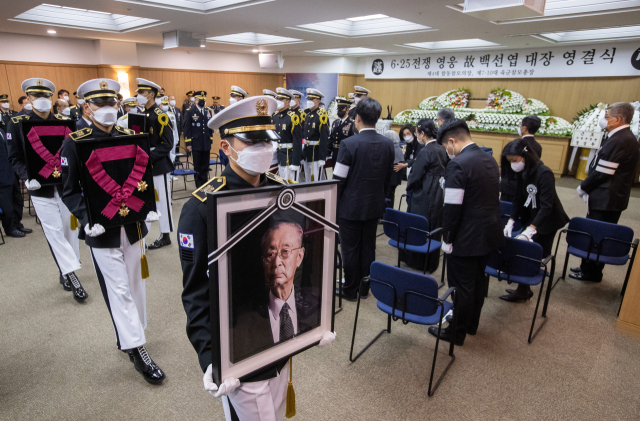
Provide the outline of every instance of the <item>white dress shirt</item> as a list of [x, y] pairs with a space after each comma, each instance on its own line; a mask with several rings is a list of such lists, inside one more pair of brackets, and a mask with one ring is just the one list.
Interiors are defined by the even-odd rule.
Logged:
[[[280, 339], [280, 313], [285, 302], [282, 300], [274, 296], [270, 290], [269, 295], [269, 318], [273, 335], [274, 343], [278, 343]], [[296, 307], [295, 298], [295, 291], [293, 287], [291, 293], [286, 302], [289, 307], [289, 315], [292, 321], [294, 331], [294, 335], [298, 335], [298, 328]]]

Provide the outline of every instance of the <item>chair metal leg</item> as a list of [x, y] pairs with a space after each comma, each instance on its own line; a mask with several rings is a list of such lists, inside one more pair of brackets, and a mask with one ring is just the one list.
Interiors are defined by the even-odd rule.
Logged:
[[619, 316], [624, 298], [628, 282], [633, 265], [633, 263], [635, 259], [637, 248], [634, 248], [634, 250], [632, 254], [632, 257], [628, 265], [628, 268], [624, 283], [621, 291], [621, 295], [623, 298], [621, 301], [617, 314]]
[[399, 246], [401, 245], [399, 243], [398, 246], [398, 260], [397, 267], [400, 268], [401, 262], [401, 250]]
[[443, 260], [441, 278], [441, 283], [438, 289], [442, 288], [445, 284], [445, 274], [446, 268], [447, 256], [445, 252], [443, 255]]
[[[541, 324], [539, 326], [534, 335], [533, 331], [535, 326], [536, 317], [538, 312], [539, 306], [544, 288], [545, 280], [546, 276], [543, 276], [543, 279], [540, 285], [540, 289], [534, 313], [531, 327], [528, 340], [528, 342], [530, 345], [537, 335], [548, 319], [545, 317]], [[552, 278], [550, 278], [550, 283]]]
[[[552, 288], [555, 288], [558, 283], [561, 279], [564, 280], [566, 276], [567, 266], [568, 268], [569, 253], [567, 253], [565, 259], [562, 276], [555, 281], [557, 282], [554, 283]], [[554, 260], [555, 262], [555, 257]]]
[[4, 245], [5, 244], [5, 240], [1, 230], [0, 231], [0, 237], [2, 241], [2, 243], [0, 243], [0, 245]]
[[452, 335], [449, 350], [449, 355], [451, 358], [449, 362], [432, 388], [434, 374], [439, 344], [440, 334], [442, 330], [442, 320], [444, 317], [444, 306], [442, 306], [440, 320], [438, 327], [438, 335], [436, 338], [436, 344], [435, 346], [432, 364], [428, 391], [428, 395], [430, 398], [434, 394], [444, 377], [455, 360], [454, 350], [455, 336], [455, 331], [457, 323], [457, 312], [454, 305], [454, 317], [452, 329]]
[[546, 314], [550, 297], [551, 292], [553, 288], [552, 287], [552, 282], [553, 278], [555, 275], [555, 266], [556, 264], [555, 259], [555, 255], [552, 259], [551, 270], [551, 272], [549, 276], [549, 282], [547, 286], [547, 288], [544, 305], [543, 307], [542, 316], [546, 318], [547, 316]]
[[349, 359], [350, 359], [350, 362], [354, 362], [374, 343], [386, 332], [389, 333], [391, 332], [391, 315], [388, 315], [387, 328], [378, 333], [378, 335], [371, 341], [353, 358], [353, 353], [356, 331], [357, 324], [359, 312], [359, 308], [361, 299], [360, 291], [358, 291], [358, 296], [356, 312], [351, 347]]

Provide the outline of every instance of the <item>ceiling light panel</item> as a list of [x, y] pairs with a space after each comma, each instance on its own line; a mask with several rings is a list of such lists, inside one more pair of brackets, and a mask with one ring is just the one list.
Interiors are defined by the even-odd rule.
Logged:
[[480, 39], [465, 39], [463, 40], [437, 41], [433, 42], [412, 43], [405, 44], [403, 45], [408, 47], [432, 51], [443, 50], [459, 50], [480, 48], [487, 47], [495, 47], [501, 45], [499, 44]]
[[640, 25], [633, 26], [626, 26], [609, 28], [586, 30], [571, 31], [565, 32], [546, 33], [540, 34], [540, 37], [544, 38], [549, 41], [556, 43], [566, 43], [590, 41], [604, 41], [626, 39], [640, 38]]
[[387, 53], [387, 51], [368, 48], [362, 47], [354, 47], [350, 48], [342, 48], [328, 49], [324, 49], [309, 51], [307, 52], [316, 53], [334, 55], [361, 55], [372, 54]]
[[122, 2], [138, 4], [156, 7], [195, 13], [202, 13], [209, 14], [258, 4], [270, 2], [276, 0], [115, 0]]
[[372, 20], [376, 19], [387, 18], [388, 16], [381, 14], [374, 14], [376, 15], [359, 16], [361, 17], [347, 18], [346, 20], [354, 22], [357, 21]]
[[234, 34], [207, 38], [207, 41], [219, 43], [243, 45], [257, 46], [266, 45], [273, 45], [292, 44], [310, 42], [301, 39], [249, 32]]
[[383, 17], [372, 18], [371, 16], [381, 16], [379, 15], [367, 16], [309, 24], [299, 25], [290, 29], [297, 29], [317, 33], [342, 37], [360, 37], [412, 32], [418, 32], [435, 30], [430, 27], [382, 15]]
[[128, 32], [166, 23], [158, 20], [95, 11], [47, 4], [42, 4], [23, 13], [10, 20], [14, 21], [54, 26], [84, 29], [96, 31], [121, 33]]
[[598, 12], [640, 7], [640, 0], [546, 0], [544, 17], [564, 15], [586, 13], [593, 12]]

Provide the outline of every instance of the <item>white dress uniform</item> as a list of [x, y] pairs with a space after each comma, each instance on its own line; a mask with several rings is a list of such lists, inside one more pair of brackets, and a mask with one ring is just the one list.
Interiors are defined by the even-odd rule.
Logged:
[[162, 109], [169, 117], [171, 121], [173, 129], [174, 141], [174, 146], [171, 151], [170, 156], [172, 162], [175, 162], [176, 152], [176, 146], [179, 144], [180, 140], [178, 129], [177, 119], [174, 112], [170, 111], [168, 95], [161, 98], [161, 105]]
[[[325, 162], [329, 143], [329, 125], [328, 116], [326, 110], [318, 106], [315, 110], [310, 110], [306, 115], [304, 124], [303, 135], [305, 142], [303, 154], [303, 163], [305, 178], [305, 182], [319, 181], [323, 172]], [[318, 89], [307, 88], [307, 99], [321, 99], [325, 97]]]

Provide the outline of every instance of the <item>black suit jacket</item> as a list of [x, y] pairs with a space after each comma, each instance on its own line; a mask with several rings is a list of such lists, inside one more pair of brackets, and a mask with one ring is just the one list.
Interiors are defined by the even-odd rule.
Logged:
[[532, 135], [525, 135], [525, 136], [521, 138], [526, 141], [538, 155], [540, 159], [542, 155], [542, 146], [536, 141], [534, 136]]
[[581, 184], [582, 190], [589, 194], [589, 210], [612, 211], [622, 211], [627, 208], [630, 194], [640, 153], [637, 139], [629, 128], [625, 128], [613, 134], [606, 140], [598, 151], [590, 166], [588, 176]]
[[336, 164], [333, 175], [334, 178], [341, 180], [338, 191], [339, 217], [343, 219], [364, 221], [381, 218], [386, 207], [385, 202], [385, 192], [391, 180], [395, 155], [393, 143], [390, 139], [371, 130], [363, 130], [358, 134], [345, 139], [341, 143]]
[[475, 144], [470, 144], [458, 155], [448, 163], [445, 172], [445, 189], [443, 231], [443, 241], [454, 246], [452, 255], [461, 256], [484, 256], [499, 246], [503, 238], [503, 233], [500, 210], [499, 195], [499, 173], [497, 163], [493, 157], [483, 151]]

